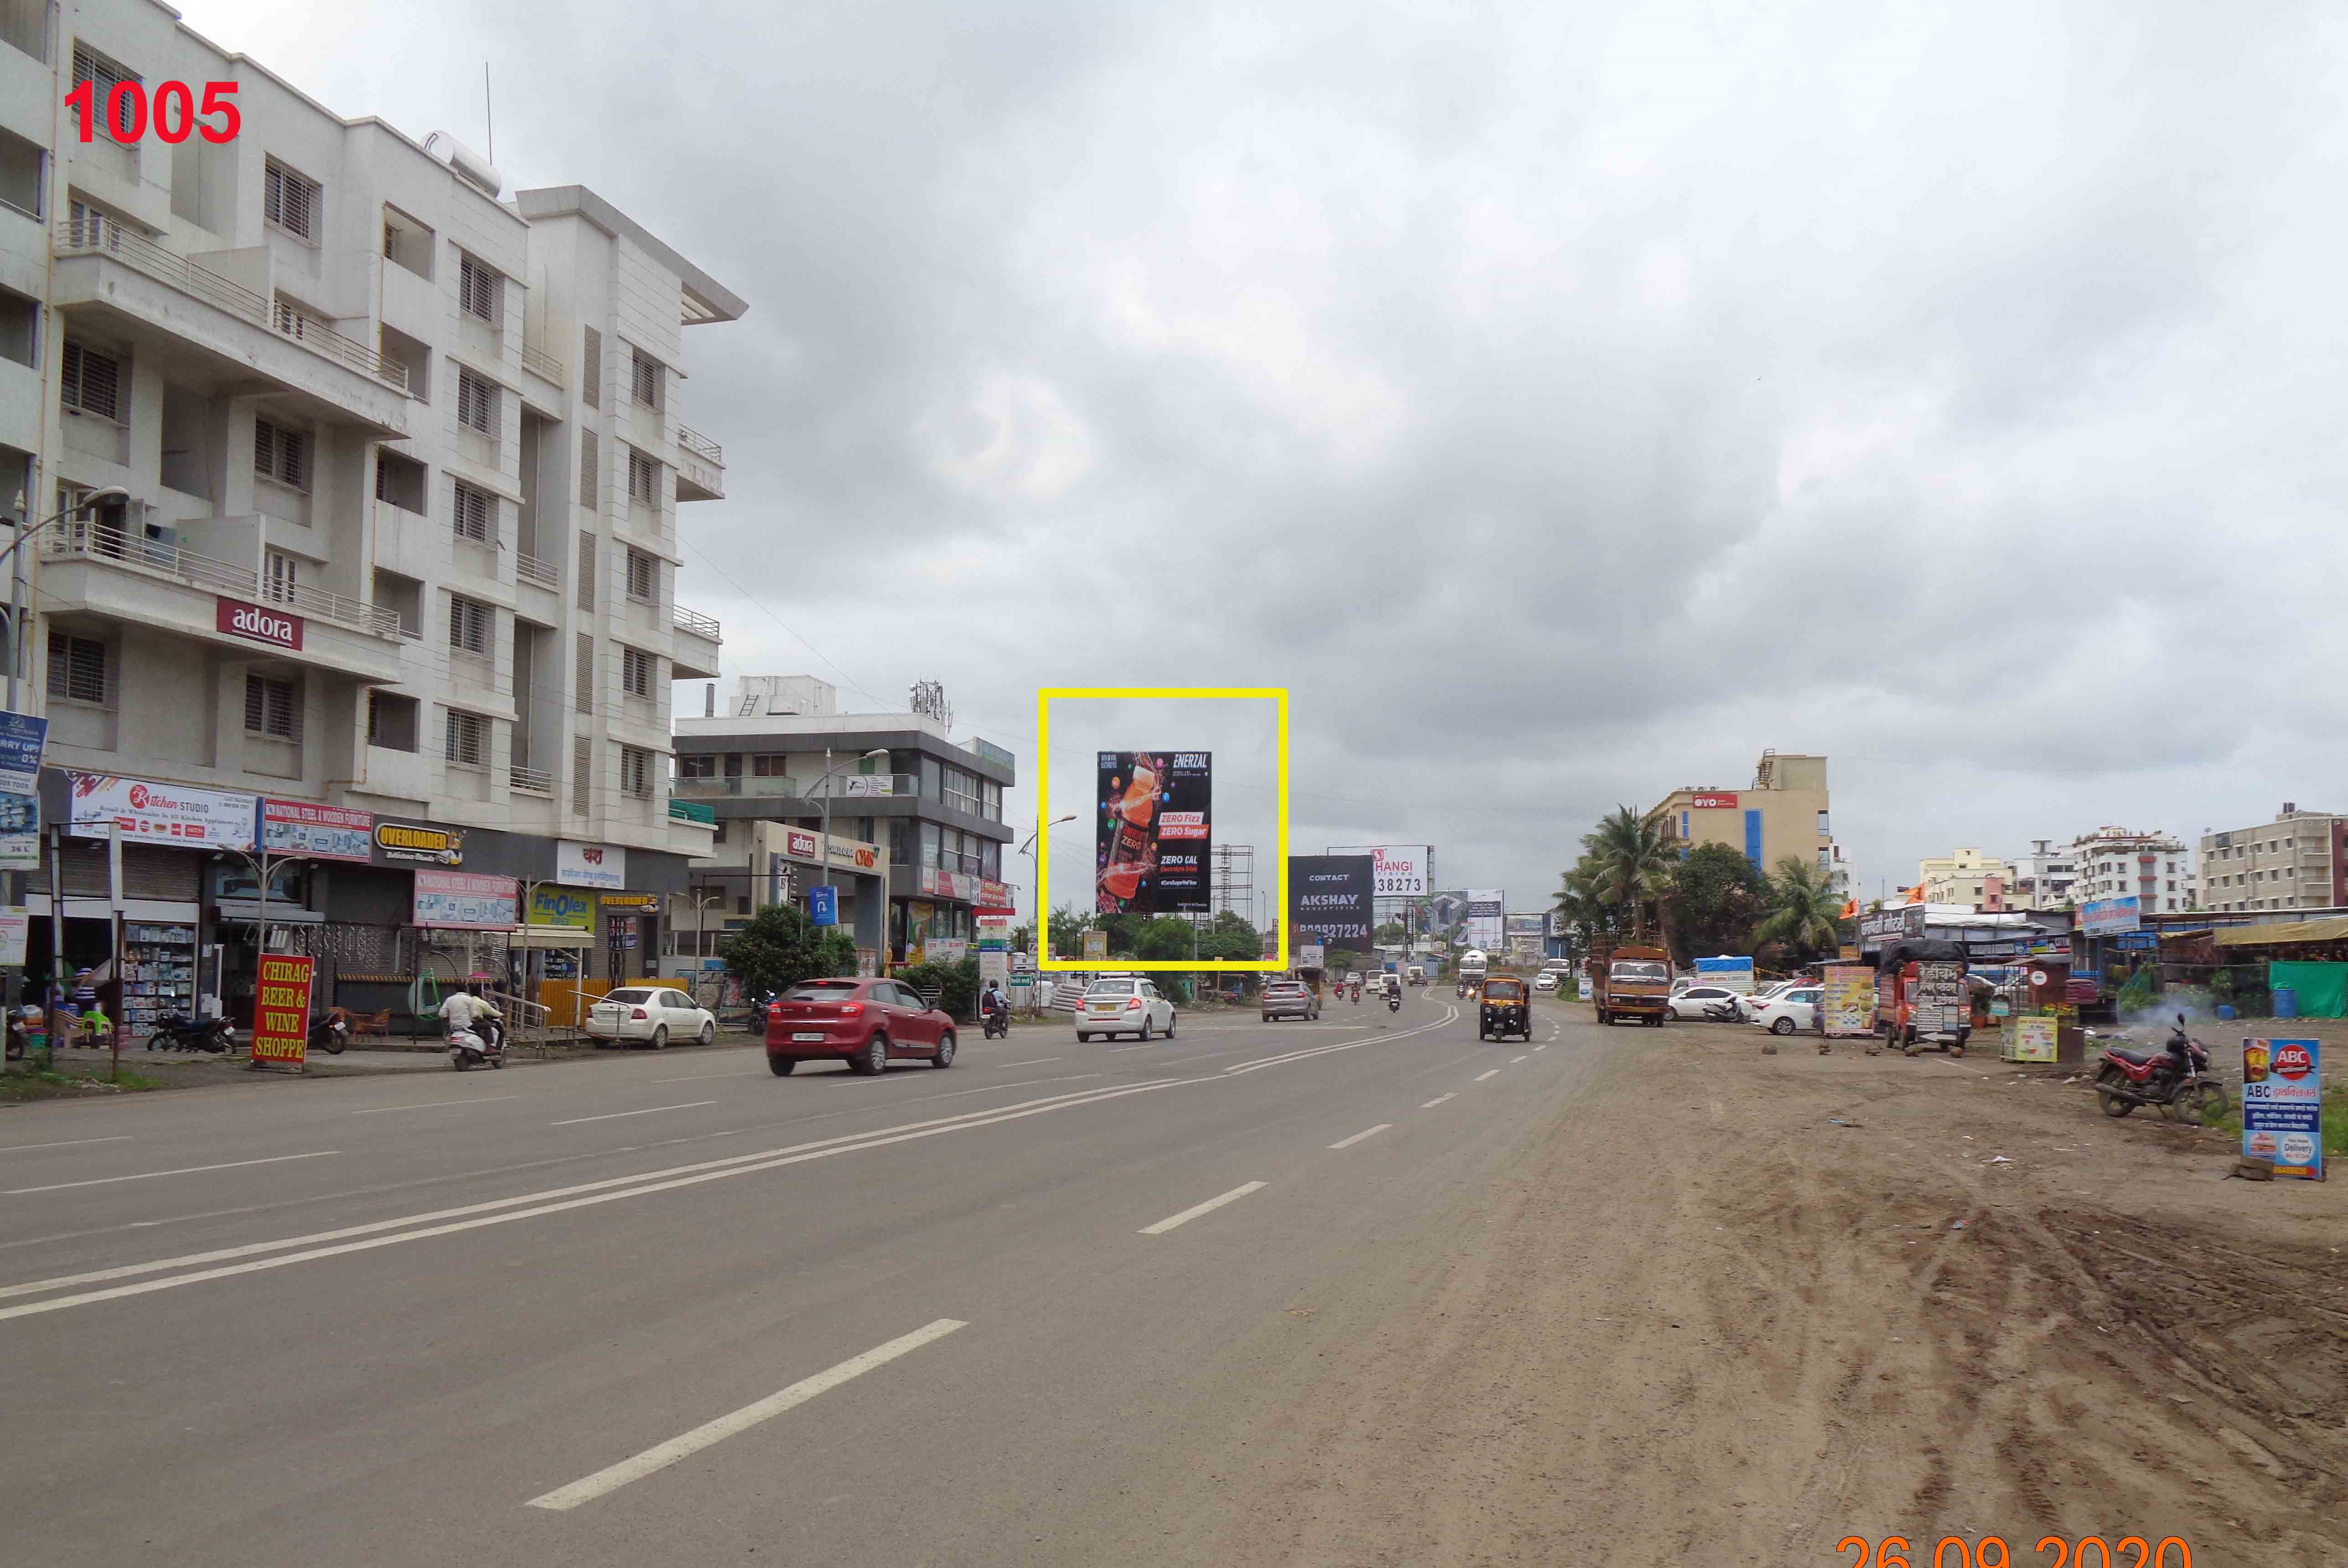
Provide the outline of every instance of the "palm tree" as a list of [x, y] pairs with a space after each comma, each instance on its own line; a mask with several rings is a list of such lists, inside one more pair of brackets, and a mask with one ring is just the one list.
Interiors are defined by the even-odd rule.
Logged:
[[1679, 861], [1660, 820], [1644, 819], [1632, 807], [1620, 806], [1581, 840], [1594, 872], [1591, 892], [1603, 903], [1629, 908], [1634, 942], [1643, 939], [1648, 908], [1659, 905]]
[[1612, 934], [1620, 911], [1596, 894], [1597, 870], [1592, 853], [1586, 851], [1578, 863], [1562, 874], [1552, 912], [1580, 932], [1586, 948], [1598, 934]]
[[1838, 944], [1839, 916], [1844, 901], [1826, 873], [1795, 854], [1781, 858], [1769, 885], [1768, 912], [1756, 932], [1758, 942], [1777, 942], [1805, 964], [1814, 952]]

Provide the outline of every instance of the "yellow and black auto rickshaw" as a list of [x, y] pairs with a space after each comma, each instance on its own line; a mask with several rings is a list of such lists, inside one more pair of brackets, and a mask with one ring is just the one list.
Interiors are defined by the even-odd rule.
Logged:
[[1482, 987], [1478, 1016], [1478, 1039], [1499, 1038], [1513, 1034], [1530, 1040], [1529, 999], [1527, 982], [1513, 976], [1495, 976], [1486, 979]]

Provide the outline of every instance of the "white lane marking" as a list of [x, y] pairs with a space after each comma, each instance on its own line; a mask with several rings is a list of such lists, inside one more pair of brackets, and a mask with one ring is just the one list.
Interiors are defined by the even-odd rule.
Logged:
[[80, 1181], [1, 1191], [0, 1195], [17, 1195], [186, 1174], [337, 1155], [341, 1150], [326, 1150], [298, 1154]]
[[1524, 1062], [1529, 1059], [1529, 1055], [1520, 1055], [1512, 1058], [1509, 1065], [1514, 1065]]
[[1058, 1057], [1044, 1058], [1031, 1058], [1007, 1063], [985, 1064], [999, 1069], [1056, 1062], [1064, 1058]]
[[716, 1101], [687, 1102], [675, 1105], [652, 1108], [561, 1120], [547, 1124], [553, 1127], [567, 1126], [676, 1109], [699, 1108], [720, 1103]]
[[1434, 1109], [1450, 1099], [1455, 1097], [1455, 1093], [1447, 1093], [1425, 1103], [1419, 1109]]
[[380, 1114], [395, 1111], [445, 1108], [515, 1099], [526, 1097], [517, 1096], [489, 1096], [477, 1099], [395, 1106], [356, 1110], [350, 1113], [359, 1115]]
[[0, 1146], [0, 1153], [85, 1145], [129, 1140], [132, 1135], [115, 1135], [117, 1136], [57, 1141], [43, 1143], [8, 1146]]
[[1227, 1075], [1240, 1074], [1319, 1056], [1358, 1048], [1372, 1044], [1397, 1040], [1430, 1031], [1452, 1021], [1459, 1016], [1458, 1009], [1446, 1006], [1446, 1016], [1433, 1023], [1396, 1033], [1387, 1033], [1355, 1041], [1304, 1049], [1231, 1066], [1221, 1070]]
[[1393, 1124], [1379, 1124], [1327, 1146], [1331, 1150], [1343, 1150], [1391, 1128]]
[[1138, 1233], [1148, 1235], [1161, 1234], [1265, 1187], [1268, 1183], [1255, 1180], [1142, 1229]]
[[1130, 1046], [1110, 1048], [1110, 1054], [1146, 1048], [1156, 1048], [1162, 1043], [1159, 1040], [1154, 1039]]
[[1546, 1049], [1546, 1043], [1533, 1047], [1535, 1053]]
[[526, 1506], [557, 1511], [567, 1511], [677, 1462], [727, 1438], [762, 1423], [886, 1363], [967, 1326], [964, 1321], [941, 1318], [671, 1439], [570, 1484], [530, 1500]]
[[1498, 1075], [1500, 1070], [1497, 1068], [1488, 1070], [1478, 1076], [1473, 1081], [1481, 1082]]
[[[1003, 1108], [706, 1161], [419, 1215], [377, 1222], [332, 1232], [0, 1288], [0, 1296], [24, 1295], [78, 1284], [118, 1278], [219, 1259], [241, 1257], [343, 1236], [369, 1237], [275, 1257], [2, 1308], [0, 1321], [415, 1241], [650, 1194], [816, 1160], [954, 1132], [1208, 1079], [1165, 1079], [1055, 1097], [1020, 1106]], [[501, 1213], [487, 1212], [570, 1193], [592, 1194]], [[399, 1228], [464, 1213], [480, 1216], [411, 1231]]]
[[[974, 1095], [1020, 1091], [1055, 1082], [1080, 1081], [1105, 1077], [1102, 1073], [1061, 1076], [1014, 1085], [995, 1085], [916, 1098], [906, 1103], [915, 1103]], [[658, 1140], [649, 1148], [667, 1147], [685, 1143], [768, 1132], [778, 1125], [791, 1126], [825, 1118], [809, 1117], [781, 1124], [767, 1123], [747, 1128], [729, 1130]], [[862, 1114], [861, 1110], [827, 1113], [830, 1115]]]
[[747, 1076], [741, 1068], [723, 1073], [701, 1074], [647, 1080], [649, 1085], [657, 1085], [688, 1081], [703, 1081], [718, 1078], [729, 1078]]

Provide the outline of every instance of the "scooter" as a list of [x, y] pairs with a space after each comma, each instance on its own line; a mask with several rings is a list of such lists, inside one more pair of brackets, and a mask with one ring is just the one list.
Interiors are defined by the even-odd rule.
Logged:
[[235, 1047], [236, 1030], [227, 1018], [199, 1015], [194, 1016], [169, 1011], [158, 1017], [155, 1028], [145, 1043], [146, 1048], [220, 1054]]
[[493, 1029], [491, 1037], [486, 1038], [470, 1028], [460, 1027], [450, 1030], [448, 1037], [453, 1069], [461, 1072], [471, 1067], [486, 1064], [495, 1068], [502, 1068], [505, 1060], [501, 1039]]
[[2206, 1046], [2188, 1035], [2184, 1015], [2179, 1013], [2165, 1051], [2150, 1052], [2109, 1044], [2102, 1051], [2096, 1088], [2105, 1115], [2116, 1119], [2127, 1116], [2140, 1104], [2166, 1109], [2176, 1118], [2209, 1125], [2230, 1108], [2223, 1082], [2209, 1075], [2209, 1057]]
[[352, 1033], [347, 1015], [337, 1008], [323, 1016], [312, 1025], [308, 1034], [307, 1043], [310, 1048], [322, 1049], [331, 1055], [340, 1055], [347, 1046]]
[[1401, 995], [1397, 992], [1389, 992], [1387, 999], [1389, 1004], [1390, 1012], [1398, 1013], [1401, 1006]]

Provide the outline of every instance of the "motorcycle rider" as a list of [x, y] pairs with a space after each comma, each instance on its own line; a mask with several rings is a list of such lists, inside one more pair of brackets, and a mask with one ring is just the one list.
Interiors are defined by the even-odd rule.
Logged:
[[986, 982], [979, 1002], [982, 1022], [994, 1019], [999, 1016], [1006, 1024], [1008, 1017], [1008, 1004], [994, 980], [991, 978]]

